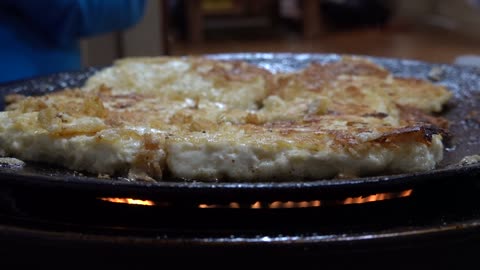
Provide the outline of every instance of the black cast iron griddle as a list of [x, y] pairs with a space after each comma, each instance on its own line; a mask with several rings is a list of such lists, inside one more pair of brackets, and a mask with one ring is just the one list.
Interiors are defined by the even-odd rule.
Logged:
[[[422, 185], [430, 185], [433, 190], [437, 184], [448, 182], [453, 185], [476, 178], [480, 175], [480, 164], [462, 166], [457, 163], [466, 155], [480, 154], [480, 68], [440, 64], [435, 64], [409, 60], [367, 57], [391, 71], [395, 76], [427, 79], [446, 86], [455, 95], [442, 115], [451, 121], [452, 138], [445, 150], [444, 159], [437, 169], [427, 172], [346, 179], [321, 179], [313, 181], [300, 181], [293, 179], [284, 179], [280, 182], [263, 181], [259, 182], [208, 182], [169, 180], [155, 183], [139, 182], [131, 182], [124, 179], [100, 179], [61, 168], [28, 162], [25, 168], [14, 168], [0, 165], [0, 186], [22, 186], [63, 190], [74, 190], [100, 196], [124, 196], [158, 200], [172, 200], [181, 202], [192, 201], [212, 202], [290, 200], [329, 199], [344, 197], [367, 195], [381, 192], [400, 191]], [[99, 68], [88, 68], [84, 70], [54, 74], [49, 76], [21, 80], [0, 86], [0, 110], [4, 108], [3, 95], [14, 93], [30, 95], [40, 95], [67, 87], [81, 86]], [[239, 53], [208, 55], [213, 58], [243, 60], [274, 71], [293, 71], [303, 67], [312, 61], [326, 62], [339, 60], [341, 56], [333, 54]]]

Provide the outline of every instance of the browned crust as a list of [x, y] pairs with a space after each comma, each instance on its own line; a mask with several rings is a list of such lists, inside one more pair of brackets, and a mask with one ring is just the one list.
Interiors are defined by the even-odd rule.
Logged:
[[397, 105], [400, 110], [400, 118], [407, 123], [411, 125], [420, 125], [433, 126], [443, 130], [447, 130], [450, 124], [447, 119], [439, 116], [434, 116], [427, 114], [422, 110], [411, 106], [407, 106]]
[[320, 63], [312, 63], [300, 72], [285, 76], [281, 75], [277, 77], [278, 88], [282, 94], [281, 90], [288, 84], [293, 82], [308, 90], [318, 92], [322, 91], [326, 85], [334, 81], [340, 76], [344, 75], [359, 76], [369, 76], [381, 78], [385, 78], [391, 74], [388, 71], [372, 62], [364, 59], [348, 57], [345, 57], [340, 61], [322, 64]]
[[[221, 79], [229, 81], [242, 81], [247, 82], [255, 79], [259, 77], [270, 77], [271, 73], [265, 69], [255, 66], [249, 64], [243, 61], [218, 61], [200, 58], [193, 62], [192, 69], [196, 70], [200, 75], [209, 77], [215, 79]], [[210, 66], [210, 68], [206, 69], [201, 68], [205, 66]]]
[[383, 144], [389, 144], [396, 143], [409, 142], [413, 141], [424, 144], [430, 144], [432, 140], [432, 136], [436, 134], [444, 134], [445, 132], [444, 130], [434, 126], [409, 126], [401, 128], [395, 129], [389, 132], [384, 133], [383, 135], [373, 141], [373, 142], [377, 142]]

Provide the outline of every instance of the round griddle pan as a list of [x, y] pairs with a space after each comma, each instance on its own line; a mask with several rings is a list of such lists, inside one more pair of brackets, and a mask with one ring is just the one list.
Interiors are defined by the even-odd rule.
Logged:
[[[461, 185], [463, 181], [475, 180], [480, 174], [480, 164], [463, 165], [458, 163], [464, 156], [480, 154], [480, 68], [428, 63], [410, 60], [367, 57], [391, 71], [395, 76], [420, 78], [444, 85], [455, 94], [442, 115], [450, 121], [452, 138], [448, 143], [443, 160], [437, 169], [426, 172], [345, 179], [320, 179], [308, 182], [289, 179], [273, 182], [267, 179], [259, 182], [207, 182], [167, 179], [161, 182], [132, 182], [125, 179], [100, 179], [54, 166], [27, 162], [27, 166], [20, 168], [5, 166], [0, 166], [0, 186], [26, 187], [62, 192], [67, 191], [84, 192], [94, 196], [125, 196], [146, 199], [186, 202], [200, 201], [205, 203], [210, 202], [291, 200], [330, 199], [366, 195], [384, 192], [395, 192], [422, 186], [434, 190], [437, 185], [442, 184]], [[30, 95], [40, 95], [67, 87], [81, 86], [87, 78], [101, 68], [88, 68], [80, 71], [67, 72], [12, 82], [0, 86], [0, 110], [4, 108], [3, 95], [14, 93]], [[243, 60], [274, 71], [293, 71], [306, 66], [310, 61], [325, 62], [339, 60], [341, 56], [334, 54], [249, 53], [207, 55], [213, 58]]]

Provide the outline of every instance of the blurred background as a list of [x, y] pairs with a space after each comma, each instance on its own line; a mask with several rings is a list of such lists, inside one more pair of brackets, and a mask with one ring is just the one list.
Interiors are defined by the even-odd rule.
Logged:
[[352, 54], [415, 59], [438, 63], [456, 63], [480, 66], [480, 0], [423, 0], [411, 1], [389, 0], [149, 0], [145, 16], [139, 24], [125, 32], [115, 33], [84, 40], [82, 46], [84, 65], [109, 65], [115, 58], [135, 56], [176, 55], [196, 55], [214, 53], [243, 52], [300, 52]]

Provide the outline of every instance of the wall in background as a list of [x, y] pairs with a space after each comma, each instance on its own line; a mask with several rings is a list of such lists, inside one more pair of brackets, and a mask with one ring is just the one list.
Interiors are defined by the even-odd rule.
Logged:
[[146, 8], [145, 15], [140, 23], [129, 29], [123, 32], [113, 33], [90, 38], [83, 41], [81, 45], [83, 57], [83, 66], [103, 66], [111, 64], [115, 59], [132, 56], [153, 56], [162, 55], [167, 52], [166, 43], [166, 37], [164, 21], [165, 17], [164, 8], [164, 1], [149, 0]]

